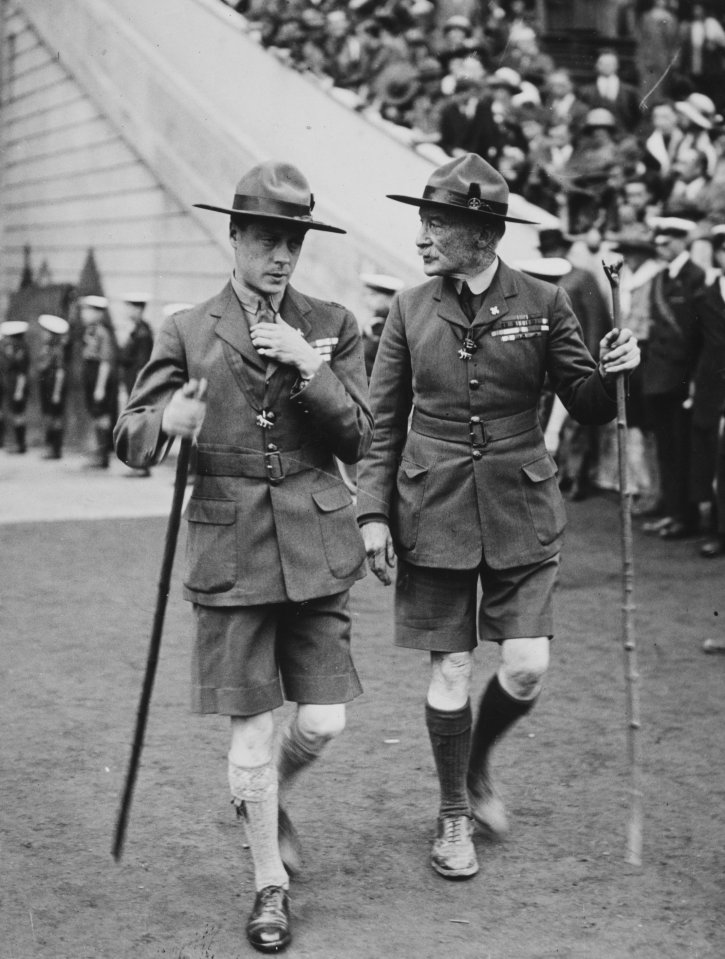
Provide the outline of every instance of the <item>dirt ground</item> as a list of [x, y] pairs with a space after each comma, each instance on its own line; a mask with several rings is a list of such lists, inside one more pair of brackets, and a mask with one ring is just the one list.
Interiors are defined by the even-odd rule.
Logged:
[[[499, 749], [495, 763], [514, 827], [506, 844], [479, 843], [481, 873], [466, 883], [448, 883], [427, 865], [438, 792], [423, 722], [426, 658], [391, 646], [391, 594], [369, 576], [354, 589], [355, 650], [365, 694], [350, 707], [348, 729], [310, 776], [298, 785], [292, 812], [307, 847], [305, 872], [292, 888], [295, 942], [286, 955], [314, 959], [720, 959], [725, 954], [724, 899], [725, 779], [722, 746], [725, 658], [702, 655], [703, 638], [725, 634], [724, 562], [697, 559], [694, 542], [668, 544], [636, 533], [636, 628], [641, 671], [644, 760], [644, 864], [639, 870], [624, 863], [628, 788], [620, 618], [618, 504], [607, 494], [569, 507], [571, 524], [558, 599], [558, 630], [549, 682], [539, 704]], [[109, 852], [146, 657], [165, 523], [162, 518], [115, 519], [15, 524], [0, 526], [1, 738], [0, 959], [238, 959], [252, 955], [243, 931], [253, 892], [249, 854], [229, 804], [226, 780], [227, 720], [188, 714], [189, 610], [180, 597], [177, 563], [148, 731], [123, 860], [116, 865]], [[496, 663], [493, 649], [478, 653], [476, 696]]]

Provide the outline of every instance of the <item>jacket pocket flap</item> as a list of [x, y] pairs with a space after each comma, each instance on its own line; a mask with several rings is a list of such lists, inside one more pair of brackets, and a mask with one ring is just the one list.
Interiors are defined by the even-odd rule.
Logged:
[[522, 466], [524, 472], [531, 481], [537, 483], [555, 477], [558, 471], [556, 464], [550, 456], [547, 455]]
[[187, 520], [191, 522], [218, 525], [229, 525], [235, 522], [236, 514], [236, 503], [228, 501], [196, 500], [190, 499], [187, 509]]
[[324, 512], [330, 512], [352, 505], [352, 498], [350, 493], [345, 486], [341, 484], [317, 491], [312, 494], [314, 500], [319, 509]]
[[407, 478], [413, 480], [428, 473], [428, 468], [411, 462], [404, 462], [401, 463], [401, 469]]

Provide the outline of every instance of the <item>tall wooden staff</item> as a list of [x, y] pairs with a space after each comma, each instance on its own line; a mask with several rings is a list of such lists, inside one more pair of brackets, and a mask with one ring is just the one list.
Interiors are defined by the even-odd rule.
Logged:
[[[619, 373], [616, 378], [618, 459], [622, 564], [622, 636], [626, 685], [628, 732], [628, 747], [631, 781], [631, 804], [628, 828], [626, 862], [636, 866], [641, 866], [643, 803], [641, 780], [641, 754], [639, 680], [634, 624], [634, 578], [632, 536], [631, 503], [628, 480], [627, 433], [625, 374]], [[603, 262], [604, 270], [612, 290], [614, 329], [621, 330], [620, 272], [623, 262], [620, 258], [610, 263]]]

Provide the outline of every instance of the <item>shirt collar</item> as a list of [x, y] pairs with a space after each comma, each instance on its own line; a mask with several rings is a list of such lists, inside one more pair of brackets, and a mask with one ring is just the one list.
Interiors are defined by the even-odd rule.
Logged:
[[675, 279], [689, 259], [690, 257], [688, 251], [684, 251], [671, 261], [668, 267], [668, 273], [671, 279]]
[[[242, 306], [246, 312], [253, 316], [257, 313], [259, 301], [264, 296], [237, 279], [233, 271], [231, 278], [231, 284], [234, 291]], [[283, 294], [277, 293], [268, 295], [267, 298], [275, 313], [278, 313]]]
[[498, 257], [495, 257], [493, 263], [481, 272], [472, 276], [454, 276], [454, 282], [457, 293], [460, 294], [464, 281], [467, 283], [471, 291], [475, 295], [479, 295], [485, 292], [490, 286], [499, 264]]

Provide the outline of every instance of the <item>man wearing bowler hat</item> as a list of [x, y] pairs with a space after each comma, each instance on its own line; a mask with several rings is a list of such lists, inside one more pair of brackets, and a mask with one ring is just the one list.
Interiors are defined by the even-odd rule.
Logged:
[[[250, 943], [261, 952], [278, 952], [291, 942], [287, 876], [299, 866], [296, 834], [279, 802], [301, 771], [345, 725], [345, 704], [362, 692], [350, 655], [349, 587], [365, 573], [365, 553], [349, 493], [334, 462], [356, 463], [370, 446], [373, 424], [368, 405], [363, 353], [356, 319], [345, 307], [301, 294], [289, 284], [308, 230], [345, 233], [312, 217], [314, 201], [307, 179], [289, 163], [264, 162], [241, 177], [231, 206], [196, 205], [227, 214], [235, 270], [223, 290], [206, 302], [165, 319], [149, 361], [139, 375], [115, 433], [117, 454], [127, 464], [140, 469], [160, 461], [174, 436], [194, 437], [198, 445], [197, 476], [187, 512], [189, 524], [184, 593], [194, 605], [197, 629], [192, 658], [192, 706], [195, 712], [230, 715], [231, 731], [228, 771], [232, 800], [246, 826], [253, 859], [257, 894], [246, 930]], [[299, 705], [275, 757], [273, 712], [286, 698]]]
[[[613, 331], [601, 339], [599, 364], [591, 358], [564, 290], [514, 270], [498, 259], [496, 250], [509, 219], [508, 210], [508, 187], [499, 173], [477, 155], [469, 154], [446, 163], [432, 174], [422, 196], [390, 195], [393, 200], [419, 208], [420, 225], [415, 241], [428, 281], [396, 295], [384, 329], [371, 382], [371, 403], [377, 419], [374, 441], [359, 474], [358, 512], [371, 570], [386, 584], [397, 556], [395, 599], [396, 644], [429, 651], [432, 665], [425, 714], [440, 785], [440, 808], [430, 864], [443, 877], [463, 880], [479, 870], [472, 838], [472, 818], [488, 833], [500, 837], [507, 829], [506, 812], [490, 776], [488, 757], [493, 743], [533, 706], [547, 668], [552, 627], [552, 600], [565, 517], [554, 461], [546, 449], [536, 409], [546, 374], [569, 413], [582, 423], [604, 423], [616, 415], [614, 375], [637, 367], [638, 345], [627, 330]], [[474, 727], [469, 697], [472, 656], [478, 638], [500, 644], [500, 667], [485, 690]], [[476, 616], [476, 597], [479, 580], [484, 594]]]

